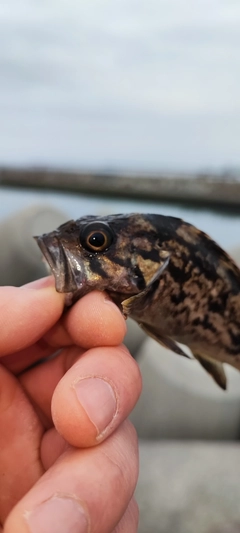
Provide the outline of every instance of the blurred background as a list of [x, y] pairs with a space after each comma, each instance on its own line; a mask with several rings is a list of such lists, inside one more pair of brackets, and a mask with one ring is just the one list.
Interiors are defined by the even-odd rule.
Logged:
[[[45, 274], [45, 268], [32, 235], [53, 229], [67, 219], [92, 214], [139, 211], [179, 216], [201, 228], [232, 254], [240, 265], [240, 63], [240, 4], [235, 0], [117, 0], [51, 0], [39, 2], [35, 0], [9, 0], [0, 4], [0, 284], [20, 285]], [[141, 470], [137, 493], [141, 514], [139, 533], [240, 533], [240, 373], [228, 367], [229, 391], [221, 392], [197, 363], [185, 361], [146, 338], [135, 324], [130, 321], [126, 342], [142, 368], [144, 391], [132, 418], [140, 437]]]

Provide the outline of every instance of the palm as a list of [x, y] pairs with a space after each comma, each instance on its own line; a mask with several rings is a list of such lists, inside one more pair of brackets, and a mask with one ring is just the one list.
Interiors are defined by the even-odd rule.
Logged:
[[1, 401], [0, 424], [0, 447], [1, 451], [0, 460], [0, 474], [1, 482], [0, 505], [0, 523], [3, 523], [6, 517], [12, 508], [33, 485], [43, 473], [43, 469], [40, 452], [42, 439], [45, 429], [36, 411], [21, 385], [19, 380], [3, 367], [0, 367], [0, 374]]

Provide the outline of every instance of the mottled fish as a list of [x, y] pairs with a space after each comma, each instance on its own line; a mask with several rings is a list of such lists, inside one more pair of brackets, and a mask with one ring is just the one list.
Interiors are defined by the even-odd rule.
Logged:
[[228, 363], [240, 370], [240, 270], [228, 254], [203, 232], [183, 220], [174, 217], [151, 214], [131, 214], [99, 217], [89, 216], [65, 223], [56, 230], [35, 238], [49, 265], [55, 278], [57, 291], [66, 293], [66, 304], [69, 305], [93, 289], [106, 290], [125, 315], [133, 318], [147, 334], [163, 345], [180, 355], [188, 356], [178, 343], [188, 346], [194, 356], [222, 388], [226, 389], [226, 377], [222, 363]]

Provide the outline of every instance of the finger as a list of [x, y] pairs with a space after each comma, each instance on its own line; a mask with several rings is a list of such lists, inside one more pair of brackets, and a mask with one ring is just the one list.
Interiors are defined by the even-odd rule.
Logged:
[[139, 509], [136, 500], [132, 498], [124, 515], [112, 533], [137, 533], [138, 529], [139, 515]]
[[117, 345], [121, 343], [126, 333], [126, 324], [122, 314], [116, 305], [111, 301], [106, 293], [97, 291], [93, 291], [77, 302], [62, 319], [62, 323], [74, 343], [86, 349], [96, 346], [106, 346]]
[[0, 287], [0, 327], [1, 331], [0, 342], [0, 355], [3, 356], [23, 349], [31, 345], [40, 339], [53, 325], [60, 317], [62, 313], [64, 305], [64, 296], [56, 292], [53, 286], [47, 281], [48, 285], [37, 289], [32, 288]]
[[132, 497], [136, 485], [138, 473], [138, 457], [136, 433], [133, 427], [129, 422], [125, 422], [110, 438], [99, 446], [88, 450], [81, 450], [73, 449], [66, 452], [15, 507], [10, 514], [5, 524], [4, 533], [11, 533], [16, 530], [20, 533], [88, 533], [111, 533], [120, 521], [125, 512]]
[[69, 349], [64, 349], [56, 356], [24, 372], [17, 377], [27, 394], [29, 399], [34, 406], [39, 417], [46, 428], [52, 426], [51, 403], [54, 390], [66, 372], [81, 355], [83, 351], [77, 347], [72, 347]]
[[85, 447], [96, 445], [112, 433], [131, 412], [139, 397], [141, 390], [141, 378], [138, 366], [125, 348], [122, 346], [118, 347], [95, 348], [85, 353], [61, 379], [54, 391], [52, 399], [52, 414], [53, 422], [57, 430], [67, 442], [74, 446]]
[[[117, 307], [113, 304], [109, 304], [104, 294], [100, 292], [95, 292], [85, 296], [80, 303], [75, 305], [76, 309], [73, 321], [69, 318], [69, 326], [79, 345], [81, 342], [81, 338], [88, 338], [91, 345], [95, 345], [96, 338], [107, 344], [109, 340], [113, 346], [122, 342], [126, 327], [125, 322]], [[20, 379], [26, 390], [36, 405], [37, 404], [48, 417], [50, 413], [49, 409], [52, 395], [58, 382], [73, 363], [83, 353], [80, 348], [74, 349], [72, 346], [71, 349], [64, 350], [54, 359], [31, 369], [23, 374]], [[66, 320], [65, 318], [59, 321], [43, 339], [46, 344], [45, 350], [48, 355], [55, 350], [65, 344], [73, 344], [74, 340], [66, 332], [65, 327], [61, 323]], [[40, 346], [25, 349], [27, 350], [21, 354], [21, 361], [26, 362], [28, 357], [33, 357], [29, 352], [33, 351], [34, 357], [40, 355]], [[101, 315], [101, 327], [99, 327], [96, 318], [96, 313]], [[85, 306], [88, 312], [85, 318]], [[81, 331], [79, 331], [78, 324], [81, 324]], [[111, 339], [109, 336], [109, 329], [111, 332]], [[108, 324], [111, 318], [111, 326]], [[44, 357], [43, 351], [40, 356]]]
[[117, 345], [121, 343], [126, 333], [126, 323], [121, 313], [115, 304], [107, 299], [105, 292], [95, 291], [85, 296], [79, 301], [68, 311], [67, 311], [57, 323], [45, 333], [44, 337], [39, 340], [34, 345], [7, 356], [2, 360], [3, 364], [10, 370], [16, 374], [20, 372], [38, 360], [46, 358], [60, 348], [75, 344], [85, 347], [90, 347], [102, 345]]
[[57, 349], [75, 344], [86, 349], [98, 346], [107, 345], [105, 346], [121, 344], [126, 333], [126, 323], [121, 312], [115, 304], [111, 301], [106, 293], [98, 291], [93, 291], [79, 300], [73, 307], [66, 311], [58, 322], [45, 334], [43, 339], [46, 344], [46, 348]]
[[56, 430], [53, 426], [52, 428], [46, 431], [43, 436], [41, 444], [40, 454], [41, 458], [41, 462], [45, 471], [47, 471], [57, 460], [70, 446]]
[[32, 407], [15, 377], [0, 365], [0, 475], [0, 523], [2, 517], [6, 516], [13, 506], [33, 485], [42, 473], [42, 467], [39, 457], [39, 444], [43, 431], [43, 429]]
[[81, 350], [77, 347], [63, 350], [58, 357], [30, 370], [21, 376], [20, 380], [33, 404], [41, 410], [42, 415], [46, 417], [45, 428], [52, 424], [52, 419], [58, 431], [70, 444], [81, 447], [95, 445], [112, 432], [129, 414], [138, 400], [142, 386], [141, 375], [137, 364], [124, 346], [118, 347], [104, 347], [94, 348], [82, 354]]
[[47, 358], [54, 354], [55, 350], [41, 339], [35, 343], [34, 346], [30, 346], [26, 348], [0, 358], [1, 364], [15, 375], [19, 374], [39, 361]]

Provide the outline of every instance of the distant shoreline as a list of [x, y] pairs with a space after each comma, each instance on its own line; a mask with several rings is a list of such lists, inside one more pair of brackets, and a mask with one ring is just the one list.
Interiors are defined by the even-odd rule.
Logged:
[[202, 174], [173, 174], [161, 173], [157, 174], [111, 173], [61, 171], [52, 169], [32, 168], [0, 168], [0, 186], [20, 188], [54, 190], [60, 192], [66, 191], [91, 195], [116, 197], [140, 200], [168, 201], [180, 203], [220, 207], [240, 207], [240, 173], [231, 174], [227, 173], [217, 174], [206, 173]]

